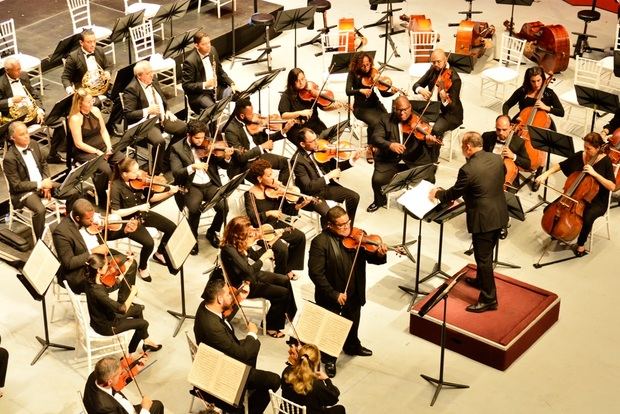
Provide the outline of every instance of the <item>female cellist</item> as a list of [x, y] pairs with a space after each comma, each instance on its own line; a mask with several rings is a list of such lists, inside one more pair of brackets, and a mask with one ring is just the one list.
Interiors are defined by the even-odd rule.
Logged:
[[[150, 210], [150, 205], [160, 202], [173, 195], [178, 191], [178, 186], [167, 186], [167, 191], [156, 193], [150, 190], [149, 182], [144, 178], [145, 174], [139, 168], [137, 161], [131, 158], [124, 158], [117, 166], [116, 177], [110, 191], [111, 212], [122, 217], [132, 217], [138, 214], [141, 222], [135, 231], [128, 233], [126, 237], [142, 245], [138, 267], [138, 274], [144, 281], [148, 282], [152, 280], [148, 268], [148, 260], [154, 248], [154, 241], [146, 227], [153, 227], [162, 232], [163, 236], [156, 252], [153, 256], [153, 260], [162, 265], [168, 265], [165, 248], [176, 227], [174, 223], [165, 217]], [[175, 273], [174, 269], [169, 266], [170, 273]]]
[[262, 248], [256, 251], [250, 249], [259, 236], [258, 231], [252, 227], [250, 220], [247, 216], [240, 216], [234, 218], [226, 225], [221, 245], [221, 256], [222, 264], [233, 286], [240, 286], [244, 281], [248, 281], [250, 285], [250, 292], [248, 298], [256, 298], [261, 297], [269, 300], [271, 305], [266, 316], [266, 329], [268, 334], [275, 338], [282, 338], [286, 335], [280, 331], [284, 328], [285, 318], [285, 313], [292, 319], [297, 310], [290, 280], [287, 276], [261, 270], [264, 261], [273, 259], [273, 251]]
[[91, 327], [99, 334], [108, 336], [130, 330], [135, 330], [128, 346], [129, 353], [135, 353], [139, 344], [143, 340], [143, 351], [149, 351], [156, 352], [162, 348], [162, 344], [157, 344], [149, 339], [148, 328], [149, 324], [143, 317], [144, 305], [127, 303], [120, 303], [110, 298], [106, 287], [102, 284], [101, 280], [111, 266], [103, 254], [92, 254], [85, 263], [87, 280], [86, 295]]
[[[251, 163], [246, 177], [253, 185], [244, 195], [246, 211], [254, 227], [258, 227], [259, 223], [271, 225], [274, 229], [282, 229], [288, 227], [281, 219], [286, 215], [297, 215], [300, 209], [307, 205], [312, 199], [300, 197], [297, 203], [290, 203], [275, 191], [278, 197], [271, 197], [267, 195], [274, 189], [274, 182], [271, 165], [267, 160], [258, 159]], [[286, 275], [292, 280], [297, 280], [298, 276], [293, 270], [302, 270], [304, 265], [305, 247], [306, 241], [305, 234], [296, 228], [292, 228], [284, 233], [271, 247], [274, 251], [275, 261], [275, 272]], [[252, 195], [260, 218], [257, 219], [252, 206]]]
[[613, 167], [610, 159], [600, 150], [604, 143], [601, 136], [597, 133], [591, 132], [584, 137], [584, 150], [576, 153], [558, 164], [554, 164], [549, 170], [539, 176], [536, 180], [539, 184], [544, 182], [549, 176], [561, 170], [567, 177], [573, 173], [583, 171], [593, 177], [600, 184], [598, 192], [594, 198], [590, 203], [586, 203], [583, 215], [583, 225], [579, 234], [574, 251], [576, 256], [581, 257], [587, 254], [584, 246], [596, 218], [603, 216], [607, 210], [609, 193], [615, 188], [615, 178], [613, 172]]

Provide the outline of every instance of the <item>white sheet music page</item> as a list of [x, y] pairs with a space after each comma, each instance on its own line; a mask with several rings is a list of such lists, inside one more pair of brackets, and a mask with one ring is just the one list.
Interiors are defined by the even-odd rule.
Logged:
[[418, 185], [405, 192], [402, 196], [398, 198], [397, 202], [417, 217], [422, 218], [437, 205], [440, 204], [438, 200], [431, 201], [429, 198], [430, 191], [434, 188], [435, 185], [426, 180], [422, 180]]
[[40, 239], [36, 244], [28, 260], [22, 269], [22, 273], [40, 295], [44, 294], [60, 266], [60, 263], [45, 243]]

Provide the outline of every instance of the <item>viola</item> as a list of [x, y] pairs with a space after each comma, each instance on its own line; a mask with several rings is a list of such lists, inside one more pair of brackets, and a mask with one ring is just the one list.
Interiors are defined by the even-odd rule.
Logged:
[[135, 377], [147, 367], [144, 363], [143, 358], [147, 358], [149, 356], [143, 351], [138, 358], [134, 359], [129, 355], [124, 355], [120, 360], [121, 373], [119, 374], [118, 379], [112, 386], [112, 387], [116, 392], [120, 392], [125, 386], [132, 382]]
[[313, 154], [316, 161], [320, 163], [325, 163], [336, 157], [339, 163], [340, 162], [350, 159], [352, 153], [357, 151], [349, 141], [340, 141], [339, 145], [334, 144], [324, 139], [316, 139], [317, 148]]
[[126, 268], [125, 263], [131, 260], [131, 256], [116, 255], [108, 259], [108, 267], [107, 272], [100, 277], [100, 280], [103, 285], [109, 288], [113, 287], [117, 284], [119, 276], [124, 275], [127, 269]]
[[289, 232], [294, 228], [288, 227], [275, 229], [272, 225], [268, 224], [262, 224], [259, 229], [256, 229], [259, 234], [260, 234], [260, 238], [270, 245], [273, 245], [285, 232]]
[[197, 155], [202, 162], [206, 162], [208, 160], [209, 154], [216, 157], [224, 157], [227, 149], [232, 148], [234, 151], [242, 154], [246, 151], [245, 148], [233, 148], [229, 146], [227, 142], [223, 141], [217, 141], [213, 142], [209, 140], [205, 139], [201, 145], [196, 148]]
[[[354, 227], [351, 230], [350, 234], [342, 239], [343, 246], [348, 249], [357, 249], [360, 247], [370, 253], [375, 253], [383, 243], [382, 238], [378, 235], [368, 235], [364, 230]], [[387, 246], [388, 250], [394, 251], [400, 254], [405, 254], [400, 247]]]
[[376, 87], [379, 91], [384, 92], [388, 92], [392, 90], [393, 87], [396, 91], [404, 95], [407, 95], [407, 92], [399, 88], [394, 87], [391, 78], [382, 75], [378, 69], [372, 68], [367, 76], [362, 76], [361, 81], [362, 85], [368, 88]]
[[410, 136], [414, 136], [417, 140], [425, 140], [426, 135], [431, 135], [432, 128], [429, 123], [423, 120], [421, 116], [416, 113], [412, 111], [412, 113], [409, 119], [403, 123], [401, 123], [402, 132], [408, 136], [404, 142], [406, 143]]

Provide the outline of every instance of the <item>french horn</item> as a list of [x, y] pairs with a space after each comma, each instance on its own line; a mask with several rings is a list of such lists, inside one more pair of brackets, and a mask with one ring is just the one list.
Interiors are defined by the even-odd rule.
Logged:
[[97, 71], [87, 71], [84, 75], [81, 83], [86, 92], [92, 96], [97, 96], [102, 95], [106, 93], [110, 85], [110, 77], [109, 73], [105, 71], [97, 64]]

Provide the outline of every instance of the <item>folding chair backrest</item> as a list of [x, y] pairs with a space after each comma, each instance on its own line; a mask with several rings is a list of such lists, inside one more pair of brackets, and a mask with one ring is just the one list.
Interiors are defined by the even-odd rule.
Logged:
[[591, 87], [596, 89], [599, 86], [602, 68], [598, 61], [577, 56], [576, 58], [575, 65], [574, 84]]
[[74, 293], [69, 286], [67, 281], [64, 279], [63, 283], [66, 290], [69, 296], [74, 313], [76, 318], [76, 322], [78, 327], [78, 331], [80, 340], [87, 338], [88, 326], [88, 322], [86, 318], [85, 313], [81, 304]]
[[18, 52], [17, 41], [15, 32], [14, 19], [12, 18], [6, 21], [0, 22], [0, 56], [10, 55], [20, 53]]
[[294, 403], [279, 395], [274, 393], [273, 391], [269, 390], [269, 392], [273, 413], [276, 414], [280, 413], [283, 414], [306, 414], [306, 407]]
[[91, 22], [90, 7], [89, 0], [67, 0], [67, 4], [69, 8], [71, 18], [74, 32], [80, 28], [85, 27], [89, 27], [93, 24]]
[[149, 57], [155, 53], [155, 49], [153, 31], [152, 22], [148, 20], [143, 23], [143, 24], [130, 28], [130, 33], [132, 41], [132, 45], [136, 61], [142, 60]]
[[430, 62], [430, 56], [432, 52], [436, 47], [438, 42], [439, 36], [438, 32], [430, 31], [431, 32], [410, 32], [410, 42], [412, 62]]
[[518, 70], [521, 63], [526, 42], [526, 40], [519, 39], [512, 37], [507, 34], [503, 34], [502, 39], [502, 45], [499, 64], [505, 66], [509, 67], [514, 66], [513, 70], [514, 69]]
[[616, 26], [616, 37], [615, 41], [614, 50], [620, 50], [620, 24], [619, 22]]

